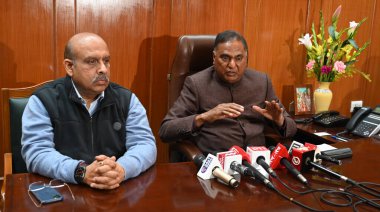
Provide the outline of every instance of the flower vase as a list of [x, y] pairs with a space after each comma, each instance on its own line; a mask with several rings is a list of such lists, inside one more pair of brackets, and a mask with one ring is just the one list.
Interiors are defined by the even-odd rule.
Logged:
[[319, 82], [319, 86], [314, 92], [314, 99], [315, 109], [315, 113], [319, 113], [320, 112], [329, 110], [329, 108], [332, 98], [333, 95], [331, 90], [329, 89], [330, 83], [331, 82]]

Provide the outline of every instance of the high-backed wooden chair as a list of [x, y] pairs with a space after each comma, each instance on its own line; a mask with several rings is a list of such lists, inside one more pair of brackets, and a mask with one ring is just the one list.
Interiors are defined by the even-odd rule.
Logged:
[[1, 151], [0, 153], [4, 153], [4, 164], [0, 162], [0, 170], [3, 170], [4, 175], [4, 180], [1, 192], [2, 196], [5, 193], [6, 175], [14, 173], [20, 173], [27, 172], [26, 166], [24, 161], [21, 156], [21, 140], [22, 130], [21, 121], [22, 115], [29, 98], [35, 90], [39, 88], [44, 85], [51, 81], [47, 81], [37, 85], [29, 87], [23, 88], [1, 88], [1, 108], [2, 116], [3, 136], [1, 146]]

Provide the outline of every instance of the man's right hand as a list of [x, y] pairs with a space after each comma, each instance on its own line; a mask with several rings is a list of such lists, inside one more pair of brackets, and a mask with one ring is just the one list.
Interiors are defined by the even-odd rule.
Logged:
[[86, 167], [86, 174], [84, 180], [84, 182], [93, 188], [104, 189], [113, 189], [118, 187], [123, 180], [125, 175], [125, 170], [116, 162], [116, 158], [114, 156], [110, 157], [104, 155], [100, 155], [95, 158], [96, 160]]
[[240, 116], [243, 111], [244, 111], [244, 107], [238, 104], [234, 103], [223, 103], [218, 105], [214, 108], [204, 113], [200, 114], [195, 117], [195, 126], [198, 128], [202, 126], [203, 124], [207, 123], [211, 123], [217, 120], [227, 118], [234, 118]]

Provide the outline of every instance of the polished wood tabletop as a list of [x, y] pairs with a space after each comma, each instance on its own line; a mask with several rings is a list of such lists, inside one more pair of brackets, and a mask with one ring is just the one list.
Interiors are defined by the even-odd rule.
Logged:
[[[339, 140], [334, 139], [331, 135], [335, 135], [336, 134], [345, 131], [345, 127], [333, 127], [329, 128], [318, 125], [313, 122], [308, 122], [310, 123], [297, 123], [297, 132], [293, 139], [302, 142], [307, 142], [316, 144], [320, 144], [325, 143], [332, 144], [342, 142]], [[351, 140], [360, 139], [360, 137], [349, 133], [344, 133], [343, 136]], [[318, 136], [320, 135], [314, 134], [316, 133], [320, 133], [323, 132], [330, 134], [330, 135]], [[309, 115], [305, 117], [310, 117], [310, 115]]]
[[[196, 176], [197, 170], [196, 166], [192, 162], [179, 163], [157, 164], [144, 173], [137, 177], [126, 181], [118, 188], [110, 191], [93, 189], [84, 185], [69, 184], [75, 196], [75, 201], [71, 198], [69, 190], [65, 187], [56, 189], [65, 196], [63, 201], [42, 206], [42, 208], [37, 208], [30, 199], [27, 192], [29, 184], [41, 180], [48, 183], [50, 179], [34, 174], [16, 174], [7, 176], [5, 203], [4, 211], [38, 211], [42, 210], [51, 211], [123, 211], [127, 210], [140, 211], [250, 211], [303, 211], [305, 210], [287, 200], [257, 181], [243, 176], [239, 187], [233, 189], [215, 180], [202, 180]], [[366, 138], [344, 143], [337, 143], [333, 146], [342, 147], [350, 147], [353, 151], [353, 157], [349, 159], [344, 159], [342, 165], [323, 163], [333, 170], [360, 182], [365, 181], [380, 183], [380, 160], [378, 156], [380, 152], [380, 141], [370, 138]], [[341, 207], [329, 206], [320, 200], [320, 193], [301, 195], [289, 191], [277, 181], [272, 179], [276, 187], [287, 195], [315, 209], [341, 211], [353, 211], [352, 207]], [[309, 181], [312, 188], [345, 188], [347, 184], [320, 172], [312, 170], [302, 173]], [[297, 190], [306, 190], [306, 188], [285, 170], [276, 170], [282, 180]], [[361, 205], [357, 208], [371, 211], [377, 211], [373, 208]]]

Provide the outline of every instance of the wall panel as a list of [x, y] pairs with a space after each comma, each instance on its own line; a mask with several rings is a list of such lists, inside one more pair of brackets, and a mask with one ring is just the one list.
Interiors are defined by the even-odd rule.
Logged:
[[52, 52], [53, 46], [53, 2], [49, 0], [42, 0], [37, 2], [18, 0], [13, 1], [6, 1], [0, 5], [1, 16], [0, 49], [0, 56], [3, 62], [0, 63], [0, 72], [1, 78], [0, 83], [0, 87], [20, 87], [29, 86], [42, 81], [53, 78], [55, 69], [53, 66], [53, 56]]
[[64, 77], [66, 74], [63, 64], [64, 52], [65, 45], [69, 38], [74, 35], [76, 31], [75, 18], [76, 17], [75, 10], [75, 0], [59, 0], [55, 1], [55, 5], [54, 28], [54, 44], [53, 49], [54, 47], [53, 53], [55, 56], [55, 61], [56, 73], [54, 78]]
[[153, 0], [116, 1], [100, 0], [95, 1], [91, 0], [84, 0], [82, 1], [77, 1], [76, 10], [76, 32], [92, 32], [97, 33], [105, 39], [109, 46], [111, 57], [111, 79], [117, 83], [129, 88], [136, 93], [143, 105], [148, 105], [149, 99], [149, 76], [149, 46], [143, 45], [145, 39], [151, 37], [151, 31], [153, 8]]
[[246, 0], [237, 0], [233, 1], [227, 0], [211, 0], [207, 1], [199, 0], [188, 0], [187, 16], [186, 27], [186, 33], [191, 34], [203, 34], [201, 33], [215, 34], [221, 31], [229, 29], [233, 29], [242, 32], [244, 29], [245, 1]]
[[168, 161], [169, 157], [168, 150], [168, 144], [161, 142], [158, 136], [158, 132], [161, 122], [167, 111], [167, 97], [168, 99], [167, 91], [168, 87], [167, 76], [171, 63], [169, 56], [171, 50], [170, 46], [176, 38], [169, 36], [170, 29], [171, 13], [172, 8], [169, 0], [160, 0], [154, 2], [154, 15], [152, 29], [152, 36], [146, 40], [147, 46], [151, 46], [150, 57], [150, 85], [149, 89], [151, 94], [149, 105], [149, 111], [153, 111], [149, 115], [150, 124], [157, 140], [157, 147], [160, 151], [158, 153], [158, 161]]
[[[298, 39], [305, 30], [305, 24], [307, 16], [307, 2], [294, 0], [288, 1], [275, 0], [273, 1], [261, 1], [247, 1], [247, 12], [245, 28], [245, 36], [249, 45], [249, 66], [268, 74], [272, 80], [275, 90], [279, 98], [283, 101], [286, 106], [289, 101], [284, 99], [282, 93], [283, 87], [287, 85], [291, 85], [302, 82], [304, 78], [303, 73], [303, 63], [305, 59], [303, 48], [298, 45]], [[290, 95], [285, 98], [290, 98]]]
[[[362, 98], [364, 92], [364, 101], [365, 105], [369, 105], [373, 107], [380, 104], [380, 97], [379, 93], [380, 85], [379, 86], [380, 78], [380, 1], [375, 1], [373, 18], [367, 21], [367, 25], [371, 25], [371, 31], [370, 36], [371, 43], [368, 50], [368, 54], [366, 60], [367, 62], [364, 70], [368, 71], [371, 75], [372, 83], [365, 83], [365, 86], [361, 86], [362, 94], [358, 97]], [[371, 18], [371, 14], [366, 14]]]

